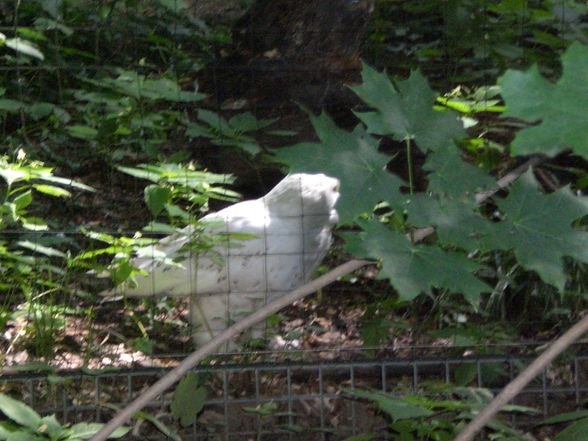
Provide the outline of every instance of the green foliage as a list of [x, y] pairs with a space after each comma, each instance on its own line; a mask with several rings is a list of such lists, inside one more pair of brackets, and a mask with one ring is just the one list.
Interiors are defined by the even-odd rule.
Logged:
[[189, 372], [180, 382], [176, 388], [172, 402], [170, 406], [173, 416], [177, 419], [179, 419], [182, 426], [186, 427], [196, 422], [198, 413], [202, 410], [207, 396], [207, 389], [202, 385], [197, 373]]
[[[35, 231], [46, 230], [48, 227], [42, 219], [28, 214], [34, 193], [58, 197], [68, 197], [72, 194], [62, 187], [70, 187], [90, 191], [91, 188], [82, 184], [69, 179], [58, 177], [53, 174], [53, 169], [38, 161], [30, 161], [24, 151], [20, 148], [16, 155], [16, 161], [12, 162], [7, 156], [0, 157], [0, 176], [4, 182], [3, 195], [0, 195], [0, 230], [12, 227], [21, 226], [26, 229]], [[50, 251], [45, 248], [46, 253]]]
[[63, 314], [66, 308], [55, 304], [55, 295], [67, 290], [66, 281], [68, 276], [64, 268], [72, 268], [72, 262], [68, 253], [56, 248], [67, 241], [57, 241], [49, 235], [49, 226], [43, 218], [31, 213], [38, 212], [41, 205], [36, 198], [43, 197], [67, 198], [71, 196], [69, 189], [92, 191], [90, 187], [74, 181], [54, 175], [53, 169], [38, 161], [30, 161], [22, 148], [13, 160], [6, 156], [0, 157], [0, 173], [3, 183], [0, 187], [0, 232], [5, 232], [22, 229], [20, 233], [5, 234], [0, 240], [0, 290], [4, 295], [4, 301], [19, 305], [20, 310], [9, 315], [2, 313], [0, 317], [0, 325], [9, 317], [24, 316], [30, 323], [31, 336], [34, 340], [35, 352], [40, 355], [51, 355], [56, 330], [63, 327]]
[[69, 91], [77, 102], [81, 111], [75, 113], [76, 117], [70, 119], [63, 129], [69, 136], [90, 145], [89, 155], [95, 155], [94, 149], [107, 154], [115, 161], [127, 156], [135, 156], [140, 150], [152, 157], [157, 156], [160, 146], [164, 144], [170, 134], [177, 130], [177, 126], [184, 124], [184, 119], [178, 110], [160, 108], [162, 103], [168, 106], [174, 103], [188, 103], [200, 101], [205, 97], [196, 90], [190, 92], [182, 90], [175, 79], [170, 78], [171, 74], [167, 73], [160, 78], [148, 78], [134, 71], [118, 69], [118, 74], [115, 78], [105, 77], [96, 79], [84, 78], [83, 83], [88, 89], [73, 89]]
[[[395, 203], [399, 200], [398, 189], [403, 184], [402, 180], [386, 172], [385, 168], [391, 157], [377, 152], [378, 142], [366, 132], [360, 125], [351, 133], [337, 127], [331, 119], [324, 113], [319, 116], [308, 114], [321, 143], [304, 143], [279, 149], [276, 153], [277, 159], [287, 164], [292, 172], [323, 172], [340, 180], [341, 184], [341, 192], [344, 196], [338, 203], [337, 208], [342, 223], [349, 223], [363, 212], [371, 212], [376, 204], [382, 201]], [[312, 157], [312, 161], [307, 160]]]
[[[538, 274], [543, 281], [564, 292], [567, 280], [562, 259], [565, 255], [587, 264], [585, 232], [573, 224], [588, 213], [587, 201], [564, 188], [552, 194], [543, 193], [530, 173], [514, 184], [505, 198], [493, 197], [498, 210], [489, 213], [484, 206], [479, 206], [475, 193], [490, 190], [494, 185], [494, 179], [484, 170], [465, 161], [451, 138], [462, 133], [455, 117], [447, 111], [432, 110], [435, 95], [416, 73], [407, 80], [393, 83], [385, 76], [364, 65], [363, 84], [352, 89], [375, 111], [356, 114], [368, 128], [360, 125], [351, 133], [336, 127], [326, 115], [311, 117], [321, 144], [301, 144], [280, 150], [276, 156], [294, 171], [324, 171], [342, 179], [342, 202], [340, 208], [344, 223], [354, 220], [364, 231], [344, 234], [348, 251], [355, 255], [377, 259], [381, 262], [380, 278], [388, 278], [403, 300], [411, 300], [422, 292], [432, 294], [434, 288], [461, 293], [474, 305], [478, 304], [481, 292], [490, 291], [490, 287], [474, 276], [482, 269], [483, 257], [494, 250], [512, 250], [521, 267]], [[431, 150], [423, 167], [428, 173], [428, 187], [426, 192], [413, 194], [412, 176], [409, 184], [411, 195], [400, 194], [394, 177], [384, 169], [389, 158], [376, 151], [379, 143], [368, 135], [357, 136], [365, 130], [406, 141], [408, 168], [412, 168], [410, 139], [414, 139], [422, 150]], [[383, 222], [395, 219], [387, 228], [375, 220], [367, 222], [359, 221], [362, 215], [373, 218], [374, 205], [384, 201], [392, 212], [380, 217]], [[410, 243], [420, 233], [417, 228], [435, 226], [436, 236], [425, 245]], [[475, 104], [443, 100], [449, 108], [459, 108], [471, 118], [477, 114]], [[570, 71], [568, 82], [583, 84], [583, 71]], [[566, 63], [582, 62], [574, 51]], [[579, 92], [567, 100], [582, 100]], [[562, 95], [558, 99], [561, 106], [567, 105]], [[349, 163], [357, 168], [348, 174]], [[364, 190], [378, 190], [370, 194]]]
[[[204, 226], [199, 220], [197, 213], [206, 213], [210, 199], [229, 201], [236, 201], [239, 194], [220, 186], [234, 182], [233, 176], [196, 170], [195, 164], [162, 163], [158, 164], [140, 164], [136, 167], [116, 167], [122, 172], [137, 178], [147, 180], [153, 183], [144, 188], [144, 200], [154, 219], [143, 230], [151, 235], [155, 233], [172, 234], [176, 233], [189, 224], [192, 228], [191, 241], [171, 256], [160, 253], [155, 253], [151, 245], [158, 241], [158, 237], [144, 237], [138, 232], [135, 237], [117, 236], [109, 234], [83, 230], [89, 239], [107, 244], [107, 247], [97, 246], [93, 249], [83, 251], [74, 258], [75, 262], [99, 273], [104, 269], [109, 273], [115, 285], [127, 283], [133, 285], [136, 276], [147, 274], [133, 265], [134, 257], [147, 256], [173, 266], [182, 252], [210, 250], [220, 241], [225, 241], [227, 236], [221, 235], [204, 234]], [[142, 331], [143, 337], [134, 342], [145, 352], [149, 352], [152, 344], [148, 339], [146, 333]], [[96, 259], [107, 256], [113, 259], [104, 265], [100, 265]], [[163, 216], [162, 221], [157, 219]]]
[[398, 74], [404, 74], [411, 69], [420, 68], [438, 85], [445, 89], [464, 84], [492, 83], [506, 68], [528, 66], [532, 63], [539, 63], [542, 71], [552, 75], [560, 70], [556, 58], [569, 42], [585, 34], [587, 26], [582, 17], [587, 11], [586, 5], [579, 1], [541, 0], [514, 0], [489, 2], [485, 0], [452, 0], [441, 2], [434, 0], [411, 2], [392, 0], [376, 0], [364, 53], [367, 59]]
[[479, 167], [473, 165], [468, 162], [463, 160], [459, 151], [451, 143], [438, 150], [429, 154], [425, 163], [422, 168], [428, 172], [429, 190], [436, 195], [441, 196], [449, 200], [455, 200], [467, 202], [474, 202], [474, 193], [492, 189], [495, 185], [495, 179]]
[[239, 194], [219, 186], [219, 184], [227, 185], [234, 182], [234, 178], [230, 175], [207, 172], [196, 170], [195, 164], [191, 163], [185, 165], [173, 163], [162, 163], [160, 164], [140, 164], [136, 167], [116, 167], [121, 171], [135, 177], [153, 182], [154, 184], [145, 187], [144, 196], [145, 202], [155, 220], [164, 209], [167, 216], [173, 224], [187, 225], [195, 220], [195, 213], [208, 211], [208, 205], [209, 199], [213, 199], [233, 202], [238, 200]]
[[44, 56], [42, 52], [34, 46], [34, 44], [29, 41], [19, 38], [18, 37], [14, 38], [7, 39], [4, 34], [0, 33], [0, 47], [5, 46], [14, 50], [15, 51], [28, 56], [36, 58], [40, 60], [44, 60]]
[[562, 414], [546, 419], [540, 425], [556, 425], [564, 423], [571, 423], [557, 434], [553, 439], [555, 441], [572, 441], [580, 439], [583, 437], [588, 429], [588, 411], [584, 410], [571, 412]]
[[[212, 32], [205, 23], [191, 15], [189, 9], [179, 8], [173, 14], [168, 6], [176, 3], [151, 0], [143, 2], [113, 2], [95, 7], [84, 3], [31, 1], [18, 7], [18, 27], [14, 38], [0, 35], [0, 51], [8, 67], [29, 64], [31, 60], [51, 66], [50, 70], [19, 71], [18, 84], [12, 71], [0, 75], [0, 118], [6, 130], [4, 143], [12, 147], [33, 142], [41, 146], [42, 156], [73, 170], [81, 168], [85, 162], [100, 160], [114, 161], [139, 156], [158, 157], [170, 138], [176, 140], [189, 123], [181, 106], [199, 101], [204, 98], [191, 77], [211, 56], [218, 39], [227, 40], [223, 34]], [[106, 29], [100, 34], [99, 47], [94, 33], [88, 29]], [[133, 48], [128, 46], [128, 29], [133, 29]], [[103, 69], [86, 68], [87, 65], [104, 65]]]
[[456, 252], [446, 251], [438, 247], [414, 244], [397, 232], [392, 231], [379, 222], [374, 221], [362, 224], [363, 232], [359, 234], [347, 234], [343, 236], [347, 243], [346, 249], [353, 254], [382, 260], [382, 265], [378, 278], [388, 278], [403, 300], [411, 300], [423, 292], [432, 294], [432, 287], [447, 289], [451, 292], [463, 293], [470, 302], [476, 303], [480, 292], [490, 289], [472, 274], [481, 267], [477, 264], [467, 259], [465, 255]]
[[376, 110], [371, 112], [356, 112], [357, 117], [366, 125], [368, 133], [379, 135], [392, 135], [394, 139], [401, 141], [413, 140], [422, 151], [437, 150], [447, 145], [448, 140], [462, 138], [465, 134], [461, 124], [454, 114], [433, 109], [432, 104], [438, 95], [428, 87], [427, 79], [418, 71], [414, 71], [407, 80], [397, 82], [394, 86], [385, 72], [379, 73], [365, 63], [362, 70], [362, 85], [350, 87], [363, 101]]
[[[280, 411], [279, 406], [272, 400], [254, 406], [245, 406], [242, 408], [243, 412], [254, 415], [258, 418], [257, 421], [258, 421], [256, 429], [256, 441], [262, 441], [263, 428], [263, 423], [273, 417], [288, 417], [295, 416], [295, 413]], [[293, 433], [301, 433], [304, 429], [297, 425], [283, 424], [285, 425], [280, 425], [280, 429]]]
[[191, 122], [188, 126], [187, 134], [192, 138], [202, 137], [210, 139], [213, 145], [221, 146], [236, 147], [251, 155], [256, 155], [262, 151], [261, 147], [258, 143], [255, 138], [247, 134], [251, 132], [256, 132], [274, 123], [277, 119], [258, 120], [249, 112], [238, 114], [227, 120], [216, 113], [205, 109], [198, 109], [198, 118], [201, 123]]
[[508, 70], [498, 81], [508, 108], [503, 115], [523, 119], [534, 125], [518, 132], [512, 144], [512, 153], [518, 155], [540, 153], [548, 155], [555, 155], [568, 148], [583, 157], [588, 158], [588, 135], [585, 129], [588, 124], [588, 118], [585, 111], [588, 101], [586, 86], [588, 79], [588, 47], [576, 42], [570, 46], [562, 57], [563, 71], [561, 78], [555, 84], [542, 77], [536, 65], [526, 72]]
[[[377, 409], [392, 421], [388, 424], [387, 439], [407, 441], [432, 440], [451, 441], [460, 431], [466, 422], [474, 417], [483, 408], [489, 403], [492, 398], [491, 392], [485, 389], [467, 388], [451, 388], [447, 385], [440, 385], [437, 392], [429, 392], [416, 395], [400, 395], [375, 391], [359, 390], [346, 391], [351, 397], [371, 401]], [[508, 424], [498, 419], [493, 419], [486, 427], [492, 431], [492, 440], [524, 440], [522, 436]], [[535, 409], [527, 407], [510, 405], [505, 407], [503, 411], [509, 413], [536, 413]], [[357, 438], [370, 440], [371, 434], [367, 434], [367, 438]]]
[[[63, 425], [56, 420], [55, 415], [44, 417], [39, 415], [30, 407], [25, 404], [6, 395], [0, 393], [0, 410], [5, 416], [8, 419], [0, 422], [0, 440], [4, 440], [11, 441], [15, 440], [30, 441], [41, 441], [45, 440], [58, 441], [75, 441], [89, 439], [93, 437], [103, 426], [103, 424], [93, 423], [82, 423], [71, 425]], [[120, 439], [128, 433], [131, 428], [125, 427], [120, 427], [111, 434], [107, 439]]]
[[563, 257], [568, 256], [588, 264], [588, 238], [584, 230], [573, 228], [573, 222], [588, 214], [588, 201], [583, 197], [574, 196], [569, 188], [563, 188], [551, 194], [544, 194], [540, 189], [532, 174], [528, 172], [513, 184], [507, 198], [495, 201], [504, 217], [501, 222], [492, 224], [493, 230], [482, 240], [481, 249], [513, 249], [516, 257], [522, 266], [537, 273], [545, 282], [554, 285], [562, 293], [566, 282]]
[[358, 390], [347, 392], [353, 397], [358, 398], [367, 399], [373, 402], [378, 410], [386, 414], [394, 421], [422, 418], [430, 417], [433, 413], [431, 410], [417, 404], [410, 402], [410, 399], [403, 398], [380, 392], [376, 392]]

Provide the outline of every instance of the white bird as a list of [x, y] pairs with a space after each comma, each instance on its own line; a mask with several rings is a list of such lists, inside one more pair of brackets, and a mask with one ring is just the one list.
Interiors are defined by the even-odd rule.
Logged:
[[[283, 179], [263, 198], [238, 203], [202, 218], [205, 233], [223, 233], [224, 240], [205, 252], [191, 251], [189, 245], [195, 233], [195, 226], [189, 226], [149, 247], [142, 248], [132, 263], [148, 274], [136, 278], [136, 287], [128, 287], [123, 293], [128, 296], [191, 296], [191, 317], [194, 339], [197, 345], [203, 344], [232, 324], [265, 304], [307, 282], [326, 254], [332, 241], [331, 231], [339, 218], [334, 207], [339, 196], [339, 180], [322, 174], [292, 174]], [[252, 335], [260, 335], [264, 328], [258, 326]]]

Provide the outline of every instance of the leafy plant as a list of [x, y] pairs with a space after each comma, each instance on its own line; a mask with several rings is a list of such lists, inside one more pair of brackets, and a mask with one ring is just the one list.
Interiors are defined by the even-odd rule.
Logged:
[[179, 419], [181, 424], [185, 427], [196, 423], [198, 413], [202, 410], [208, 393], [206, 388], [202, 384], [197, 374], [190, 372], [179, 382], [176, 388], [172, 402], [170, 406], [173, 416], [177, 419]]
[[512, 154], [520, 155], [540, 153], [552, 156], [570, 148], [578, 155], [588, 158], [588, 137], [584, 131], [588, 118], [583, 111], [588, 100], [588, 96], [582, 86], [586, 74], [588, 47], [577, 42], [569, 47], [562, 57], [563, 73], [555, 85], [540, 74], [538, 68], [534, 66], [526, 72], [509, 70], [497, 80], [508, 108], [503, 116], [522, 118], [534, 126], [522, 130], [517, 134], [512, 144]]
[[[186, 165], [170, 163], [164, 163], [156, 165], [141, 164], [136, 167], [117, 167], [120, 171], [135, 177], [153, 182], [144, 188], [144, 200], [154, 220], [143, 229], [149, 236], [143, 238], [143, 233], [138, 233], [133, 237], [120, 236], [83, 230], [90, 239], [107, 244], [108, 246], [83, 251], [75, 257], [75, 261], [99, 273], [104, 269], [108, 271], [116, 286], [126, 282], [133, 283], [134, 277], [145, 272], [134, 267], [132, 261], [133, 257], [145, 254], [168, 263], [173, 264], [168, 256], [155, 254], [150, 246], [158, 240], [157, 235], [177, 233], [187, 225], [191, 225], [193, 239], [189, 245], [190, 249], [205, 250], [211, 249], [220, 238], [210, 235], [203, 234], [204, 226], [199, 221], [196, 213], [207, 212], [209, 199], [232, 201], [237, 199], [238, 194], [219, 185], [233, 182], [231, 175], [222, 175], [196, 170], [192, 163]], [[109, 256], [113, 259], [104, 265], [99, 265], [96, 259], [102, 256]], [[157, 218], [165, 213], [165, 220], [158, 223]]]
[[[98, 423], [80, 423], [72, 425], [61, 425], [54, 415], [42, 417], [38, 414], [30, 407], [25, 404], [6, 395], [0, 393], [0, 410], [4, 415], [8, 419], [0, 422], [0, 440], [5, 440], [10, 441], [14, 440], [41, 441], [45, 440], [58, 441], [72, 441], [88, 439], [92, 437], [101, 429], [103, 425]], [[120, 439], [128, 433], [131, 428], [125, 427], [120, 427], [107, 438], [112, 439]]]
[[[447, 391], [428, 396], [420, 395], [397, 395], [390, 393], [362, 390], [352, 390], [346, 392], [352, 397], [369, 401], [390, 420], [386, 434], [378, 434], [386, 439], [407, 441], [426, 440], [438, 440], [451, 441], [460, 431], [466, 422], [471, 419], [491, 401], [493, 395], [488, 390], [475, 388], [455, 388], [449, 391], [447, 385], [442, 385], [441, 388]], [[525, 440], [522, 435], [502, 420], [494, 419], [486, 427], [492, 431], [491, 439], [500, 440]], [[504, 408], [504, 412], [511, 413], [538, 413], [535, 409], [522, 406], [509, 405]], [[372, 439], [370, 433], [366, 439]], [[345, 440], [357, 439], [352, 437]]]
[[136, 167], [118, 167], [119, 170], [132, 176], [154, 182], [144, 189], [144, 201], [155, 219], [164, 211], [172, 224], [177, 223], [184, 225], [194, 222], [195, 212], [205, 213], [209, 209], [208, 204], [210, 199], [229, 201], [238, 201], [239, 194], [219, 186], [234, 183], [234, 178], [230, 175], [207, 172], [196, 170], [195, 164], [189, 163], [185, 165], [172, 163], [163, 163], [158, 165], [141, 164]]
[[557, 57], [569, 42], [582, 37], [587, 29], [582, 17], [586, 12], [586, 6], [583, 2], [551, 0], [511, 1], [488, 2], [484, 0], [452, 0], [442, 3], [434, 1], [404, 2], [393, 0], [375, 0], [375, 7], [364, 49], [364, 57], [370, 61], [400, 74], [419, 67], [438, 85], [445, 89], [466, 84], [491, 83], [507, 68], [528, 66], [533, 63], [538, 63], [542, 71], [554, 76], [558, 71]]
[[[489, 273], [487, 255], [498, 250], [512, 253], [518, 265], [537, 274], [545, 284], [551, 284], [562, 294], [570, 280], [564, 270], [564, 256], [588, 264], [586, 231], [577, 222], [588, 213], [586, 198], [575, 194], [567, 187], [546, 195], [530, 171], [512, 185], [507, 197], [493, 196], [491, 204], [481, 205], [475, 194], [493, 189], [495, 179], [483, 169], [466, 161], [455, 140], [465, 135], [451, 109], [456, 109], [470, 117], [477, 117], [476, 102], [456, 102], [449, 99], [435, 99], [436, 95], [423, 81], [422, 76], [413, 73], [407, 80], [390, 81], [386, 75], [364, 65], [361, 85], [352, 88], [372, 110], [355, 113], [362, 122], [351, 132], [340, 129], [325, 115], [310, 117], [320, 140], [320, 144], [301, 144], [281, 149], [275, 153], [278, 160], [287, 164], [292, 171], [323, 171], [339, 178], [342, 183], [342, 202], [339, 207], [344, 223], [354, 223], [360, 230], [342, 234], [348, 251], [355, 255], [377, 259], [381, 262], [380, 278], [387, 278], [398, 292], [400, 300], [410, 300], [422, 293], [453, 292], [462, 294], [476, 308], [480, 306], [481, 293], [491, 291], [490, 286], [478, 278]], [[583, 93], [576, 89], [572, 99], [570, 84], [582, 84], [583, 73], [570, 65], [580, 66], [588, 56], [587, 47], [575, 44], [564, 55], [564, 72], [559, 85], [534, 88], [533, 97], [540, 89], [553, 99], [556, 93], [559, 106], [577, 115], [576, 103], [582, 100]], [[510, 71], [498, 82], [505, 89], [506, 115], [520, 114], [531, 120], [544, 114], [537, 113], [546, 105], [543, 97], [533, 99], [529, 90], [517, 86], [525, 77]], [[369, 133], [404, 142], [407, 152], [409, 175], [408, 191], [404, 192], [400, 181], [384, 168], [393, 158], [377, 152], [378, 142]], [[411, 153], [414, 147], [427, 155], [423, 168], [427, 173], [428, 186], [425, 192], [415, 193], [410, 170], [414, 166]], [[567, 146], [583, 146], [583, 138], [576, 136], [570, 125], [570, 135], [557, 146], [536, 142], [524, 153], [559, 153]], [[540, 124], [522, 130], [515, 141], [527, 131], [554, 130], [546, 113]], [[422, 232], [432, 226], [435, 234], [422, 244], [414, 243], [423, 239]], [[433, 108], [434, 101], [444, 103], [443, 107]], [[509, 107], [512, 99], [517, 100], [513, 108]]]
[[213, 144], [219, 146], [236, 147], [251, 155], [255, 155], [263, 151], [255, 138], [248, 133], [258, 131], [274, 123], [277, 119], [258, 120], [249, 112], [238, 114], [227, 120], [217, 113], [204, 109], [199, 109], [197, 115], [200, 123], [192, 122], [188, 124], [187, 134], [192, 138], [202, 137], [210, 139]]
[[[51, 354], [55, 330], [62, 326], [60, 307], [55, 304], [55, 295], [66, 290], [65, 283], [68, 277], [64, 269], [71, 263], [68, 254], [55, 247], [60, 242], [50, 241], [41, 232], [49, 232], [49, 226], [42, 218], [32, 213], [35, 208], [35, 198], [42, 195], [51, 197], [66, 198], [72, 196], [68, 188], [92, 191], [90, 187], [72, 180], [54, 175], [53, 169], [38, 161], [29, 160], [24, 150], [19, 150], [14, 161], [6, 156], [0, 157], [0, 176], [4, 182], [0, 199], [0, 231], [7, 233], [0, 241], [0, 273], [2, 277], [0, 284], [0, 292], [4, 293], [4, 301], [20, 305], [22, 311], [26, 311], [26, 319], [31, 321], [36, 350], [40, 354]], [[16, 234], [20, 226], [23, 230]]]
[[[0, 76], [0, 120], [4, 121], [5, 144], [12, 146], [34, 142], [40, 156], [74, 170], [81, 168], [85, 162], [100, 160], [114, 161], [141, 156], [157, 157], [169, 138], [178, 139], [187, 122], [182, 106], [204, 99], [197, 86], [189, 77], [210, 59], [218, 40], [227, 41], [222, 32], [214, 32], [201, 20], [191, 15], [191, 9], [185, 4], [155, 0], [133, 4], [133, 8], [127, 8], [126, 2], [111, 2], [95, 8], [73, 2], [46, 2], [37, 0], [16, 5], [14, 12], [9, 8], [7, 22], [19, 23], [14, 36], [0, 36], [0, 50], [10, 70]], [[40, 70], [33, 72], [19, 70], [18, 64], [28, 64], [32, 61], [52, 66], [59, 71], [59, 75]], [[100, 26], [109, 31], [100, 35], [100, 51], [91, 33], [84, 29]], [[134, 31], [136, 46], [119, 45], [130, 27]], [[85, 69], [88, 64], [100, 64], [104, 61], [104, 69]], [[135, 60], [135, 48], [142, 56]], [[71, 155], [72, 145], [77, 152]], [[18, 84], [14, 74], [18, 70]]]
[[0, 47], [5, 46], [17, 52], [40, 60], [44, 60], [44, 56], [42, 52], [31, 42], [24, 39], [18, 37], [12, 38], [7, 38], [4, 34], [0, 33]]
[[[196, 85], [194, 91], [190, 92], [182, 90], [177, 81], [165, 76], [158, 78], [149, 78], [134, 71], [118, 69], [118, 76], [113, 78], [107, 77], [96, 79], [82, 78], [83, 82], [92, 87], [92, 91], [80, 89], [70, 91], [77, 102], [83, 103], [82, 119], [70, 121], [64, 128], [68, 135], [96, 147], [101, 152], [111, 155], [113, 160], [119, 160], [126, 156], [135, 156], [141, 150], [152, 158], [159, 154], [159, 146], [165, 143], [169, 133], [174, 131], [174, 127], [183, 122], [182, 114], [176, 110], [161, 109], [159, 103], [190, 103], [202, 100], [205, 96], [198, 92]], [[140, 149], [132, 149], [133, 145]], [[88, 154], [96, 155], [90, 151]]]
[[588, 427], [588, 411], [584, 410], [578, 410], [580, 411], [569, 412], [545, 419], [540, 425], [556, 425], [569, 423], [566, 427], [557, 434], [553, 439], [555, 441], [571, 441], [579, 439], [585, 434]]

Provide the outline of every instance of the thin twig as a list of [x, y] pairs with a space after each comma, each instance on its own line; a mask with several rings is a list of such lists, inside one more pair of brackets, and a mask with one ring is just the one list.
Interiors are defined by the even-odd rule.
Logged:
[[326, 286], [335, 281], [339, 278], [373, 262], [362, 260], [352, 260], [339, 266], [334, 269], [268, 304], [222, 332], [182, 361], [179, 365], [155, 383], [116, 415], [92, 437], [90, 441], [104, 441], [118, 428], [126, 422], [137, 412], [158, 395], [162, 393], [178, 381], [191, 369], [221, 345], [232, 340], [242, 332], [285, 307]]
[[497, 181], [497, 188], [484, 192], [476, 193], [476, 201], [479, 205], [484, 202], [495, 194], [499, 191], [509, 186], [513, 182], [517, 179], [523, 174], [531, 167], [535, 166], [539, 164], [545, 160], [545, 158], [540, 156], [533, 156], [524, 163], [511, 171]]

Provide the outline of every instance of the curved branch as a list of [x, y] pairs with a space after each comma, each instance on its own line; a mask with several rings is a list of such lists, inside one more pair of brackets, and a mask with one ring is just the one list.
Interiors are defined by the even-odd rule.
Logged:
[[505, 405], [510, 401], [529, 383], [560, 354], [585, 333], [588, 332], [588, 315], [587, 315], [555, 341], [522, 372], [503, 389], [458, 435], [454, 441], [470, 441], [501, 409]]
[[175, 368], [160, 379], [116, 415], [93, 436], [90, 441], [104, 441], [119, 427], [129, 420], [134, 414], [140, 410], [154, 398], [176, 383], [192, 368], [198, 364], [201, 360], [209, 355], [219, 346], [233, 339], [245, 330], [296, 301], [330, 284], [339, 278], [373, 262], [362, 260], [351, 260], [339, 266], [319, 277], [268, 304], [225, 330], [186, 358]]

